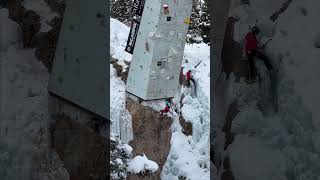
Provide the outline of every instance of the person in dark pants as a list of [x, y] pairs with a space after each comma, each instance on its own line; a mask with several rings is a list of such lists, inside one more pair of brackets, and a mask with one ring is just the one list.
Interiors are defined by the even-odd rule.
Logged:
[[262, 48], [259, 45], [256, 35], [258, 35], [260, 31], [258, 27], [256, 26], [254, 26], [251, 30], [245, 37], [245, 48], [246, 54], [248, 58], [249, 62], [249, 70], [251, 79], [255, 79], [256, 72], [254, 64], [254, 58], [256, 57], [262, 60], [269, 71], [270, 72], [273, 68], [272, 64], [271, 64], [269, 59], [266, 55], [261, 52]]
[[188, 70], [186, 74], [186, 86], [188, 87], [192, 86], [191, 85], [190, 81], [192, 81], [195, 85], [196, 83], [192, 76], [192, 71], [190, 70]]

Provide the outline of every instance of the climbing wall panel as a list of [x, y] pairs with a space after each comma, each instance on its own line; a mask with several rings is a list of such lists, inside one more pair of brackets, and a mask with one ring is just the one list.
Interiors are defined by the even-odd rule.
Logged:
[[107, 114], [107, 105], [109, 95], [107, 89], [107, 78], [108, 74], [107, 70], [108, 66], [107, 59], [109, 57], [106, 50], [108, 41], [107, 36], [108, 31], [106, 25], [107, 20], [105, 12], [107, 7], [104, 0], [87, 1], [85, 0], [68, 0], [66, 6], [57, 46], [51, 75], [48, 88], [49, 91], [100, 116], [106, 118], [110, 115]]
[[129, 71], [126, 91], [146, 100], [159, 99], [173, 97], [180, 87], [179, 82], [180, 69], [183, 57], [184, 48], [192, 10], [192, 0], [163, 0], [157, 1], [149, 0], [145, 0], [144, 7], [136, 40], [131, 65]]

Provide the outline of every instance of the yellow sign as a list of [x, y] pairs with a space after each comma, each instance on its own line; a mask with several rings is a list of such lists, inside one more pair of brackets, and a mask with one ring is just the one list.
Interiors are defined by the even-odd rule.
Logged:
[[190, 23], [191, 25], [191, 21], [189, 17], [184, 19], [184, 23], [189, 25]]

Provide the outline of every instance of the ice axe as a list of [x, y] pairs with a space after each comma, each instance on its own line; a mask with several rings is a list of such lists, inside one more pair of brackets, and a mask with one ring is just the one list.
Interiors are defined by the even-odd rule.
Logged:
[[202, 60], [193, 68], [195, 69], [201, 64]]

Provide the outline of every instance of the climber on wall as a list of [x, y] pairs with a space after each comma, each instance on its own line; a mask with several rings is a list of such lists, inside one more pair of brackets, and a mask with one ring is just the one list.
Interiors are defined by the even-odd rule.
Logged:
[[270, 72], [273, 68], [272, 64], [271, 64], [269, 59], [266, 55], [262, 53], [263, 45], [261, 48], [260, 46], [256, 36], [260, 33], [260, 29], [256, 26], [255, 26], [251, 28], [251, 32], [248, 32], [245, 37], [245, 49], [246, 55], [249, 61], [249, 73], [250, 79], [254, 80], [255, 78], [256, 72], [254, 62], [254, 58], [256, 57], [262, 60], [269, 71]]
[[191, 80], [195, 85], [195, 82], [193, 78], [192, 77], [192, 71], [190, 70], [188, 70], [186, 74], [186, 86], [189, 87], [190, 87], [191, 84], [190, 83]]
[[160, 111], [160, 113], [162, 116], [165, 112], [166, 113], [170, 112], [172, 114], [171, 111], [170, 111], [172, 98], [170, 98], [166, 100], [165, 103], [165, 108]]

